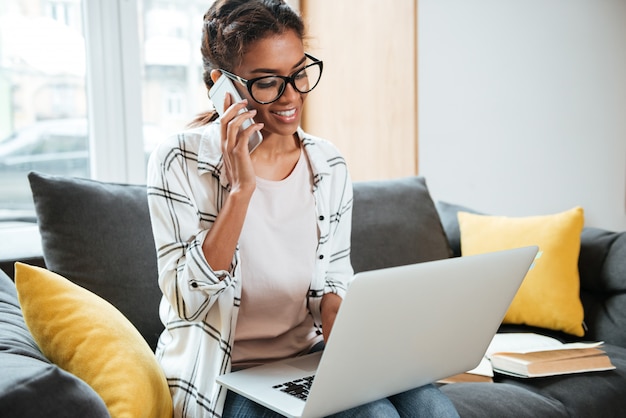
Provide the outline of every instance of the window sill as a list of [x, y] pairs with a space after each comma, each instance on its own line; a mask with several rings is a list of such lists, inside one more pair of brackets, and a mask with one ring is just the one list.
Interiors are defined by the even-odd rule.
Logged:
[[0, 268], [8, 275], [12, 278], [14, 277], [14, 262], [19, 261], [38, 266], [44, 266], [41, 238], [38, 227], [36, 223], [19, 221], [9, 221], [5, 222], [0, 222]]

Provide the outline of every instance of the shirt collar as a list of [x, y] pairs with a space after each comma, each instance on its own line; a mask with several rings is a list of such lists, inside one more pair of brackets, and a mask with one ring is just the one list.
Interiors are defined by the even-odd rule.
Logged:
[[[218, 177], [222, 187], [229, 189], [229, 183], [224, 169], [223, 156], [221, 149], [220, 138], [221, 133], [219, 120], [205, 126], [201, 134], [202, 138], [198, 151], [198, 176], [209, 174]], [[299, 126], [296, 133], [303, 149], [307, 156], [310, 164], [313, 177], [314, 186], [326, 175], [331, 173], [330, 165], [321, 150], [320, 150], [314, 137], [304, 132]]]

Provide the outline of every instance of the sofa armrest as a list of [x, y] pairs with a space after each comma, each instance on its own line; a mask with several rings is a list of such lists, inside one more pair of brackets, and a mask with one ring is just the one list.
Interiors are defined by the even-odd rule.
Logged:
[[584, 229], [581, 238], [581, 250], [579, 260], [579, 267], [581, 283], [581, 298], [585, 311], [585, 322], [588, 328], [586, 339], [600, 340], [626, 348], [626, 232], [615, 232], [589, 227]]

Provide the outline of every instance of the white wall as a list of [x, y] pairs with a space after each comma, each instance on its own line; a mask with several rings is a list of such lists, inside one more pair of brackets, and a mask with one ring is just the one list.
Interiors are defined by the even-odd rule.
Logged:
[[425, 176], [434, 199], [461, 204], [492, 214], [519, 216], [556, 213], [580, 204], [585, 210], [586, 225], [626, 231], [626, 0], [418, 0], [418, 22], [419, 174]]

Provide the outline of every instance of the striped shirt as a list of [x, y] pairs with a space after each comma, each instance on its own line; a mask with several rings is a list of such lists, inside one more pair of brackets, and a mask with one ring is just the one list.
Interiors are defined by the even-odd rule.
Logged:
[[[159, 314], [166, 328], [159, 341], [156, 354], [167, 378], [174, 404], [175, 417], [220, 417], [227, 390], [214, 382], [217, 376], [230, 371], [232, 349], [241, 296], [241, 275], [239, 250], [235, 251], [229, 270], [213, 270], [204, 257], [202, 243], [227, 197], [229, 188], [222, 161], [219, 123], [214, 123], [170, 137], [153, 152], [148, 165], [148, 197], [154, 238], [158, 257], [159, 285], [163, 293]], [[327, 293], [335, 293], [343, 297], [353, 274], [350, 258], [350, 238], [352, 210], [352, 185], [345, 161], [334, 145], [327, 141], [309, 135], [299, 129], [297, 133], [310, 164], [313, 176], [312, 192], [315, 200], [319, 240], [316, 252], [315, 272], [307, 297], [307, 303], [316, 333], [321, 333], [320, 299]]]

